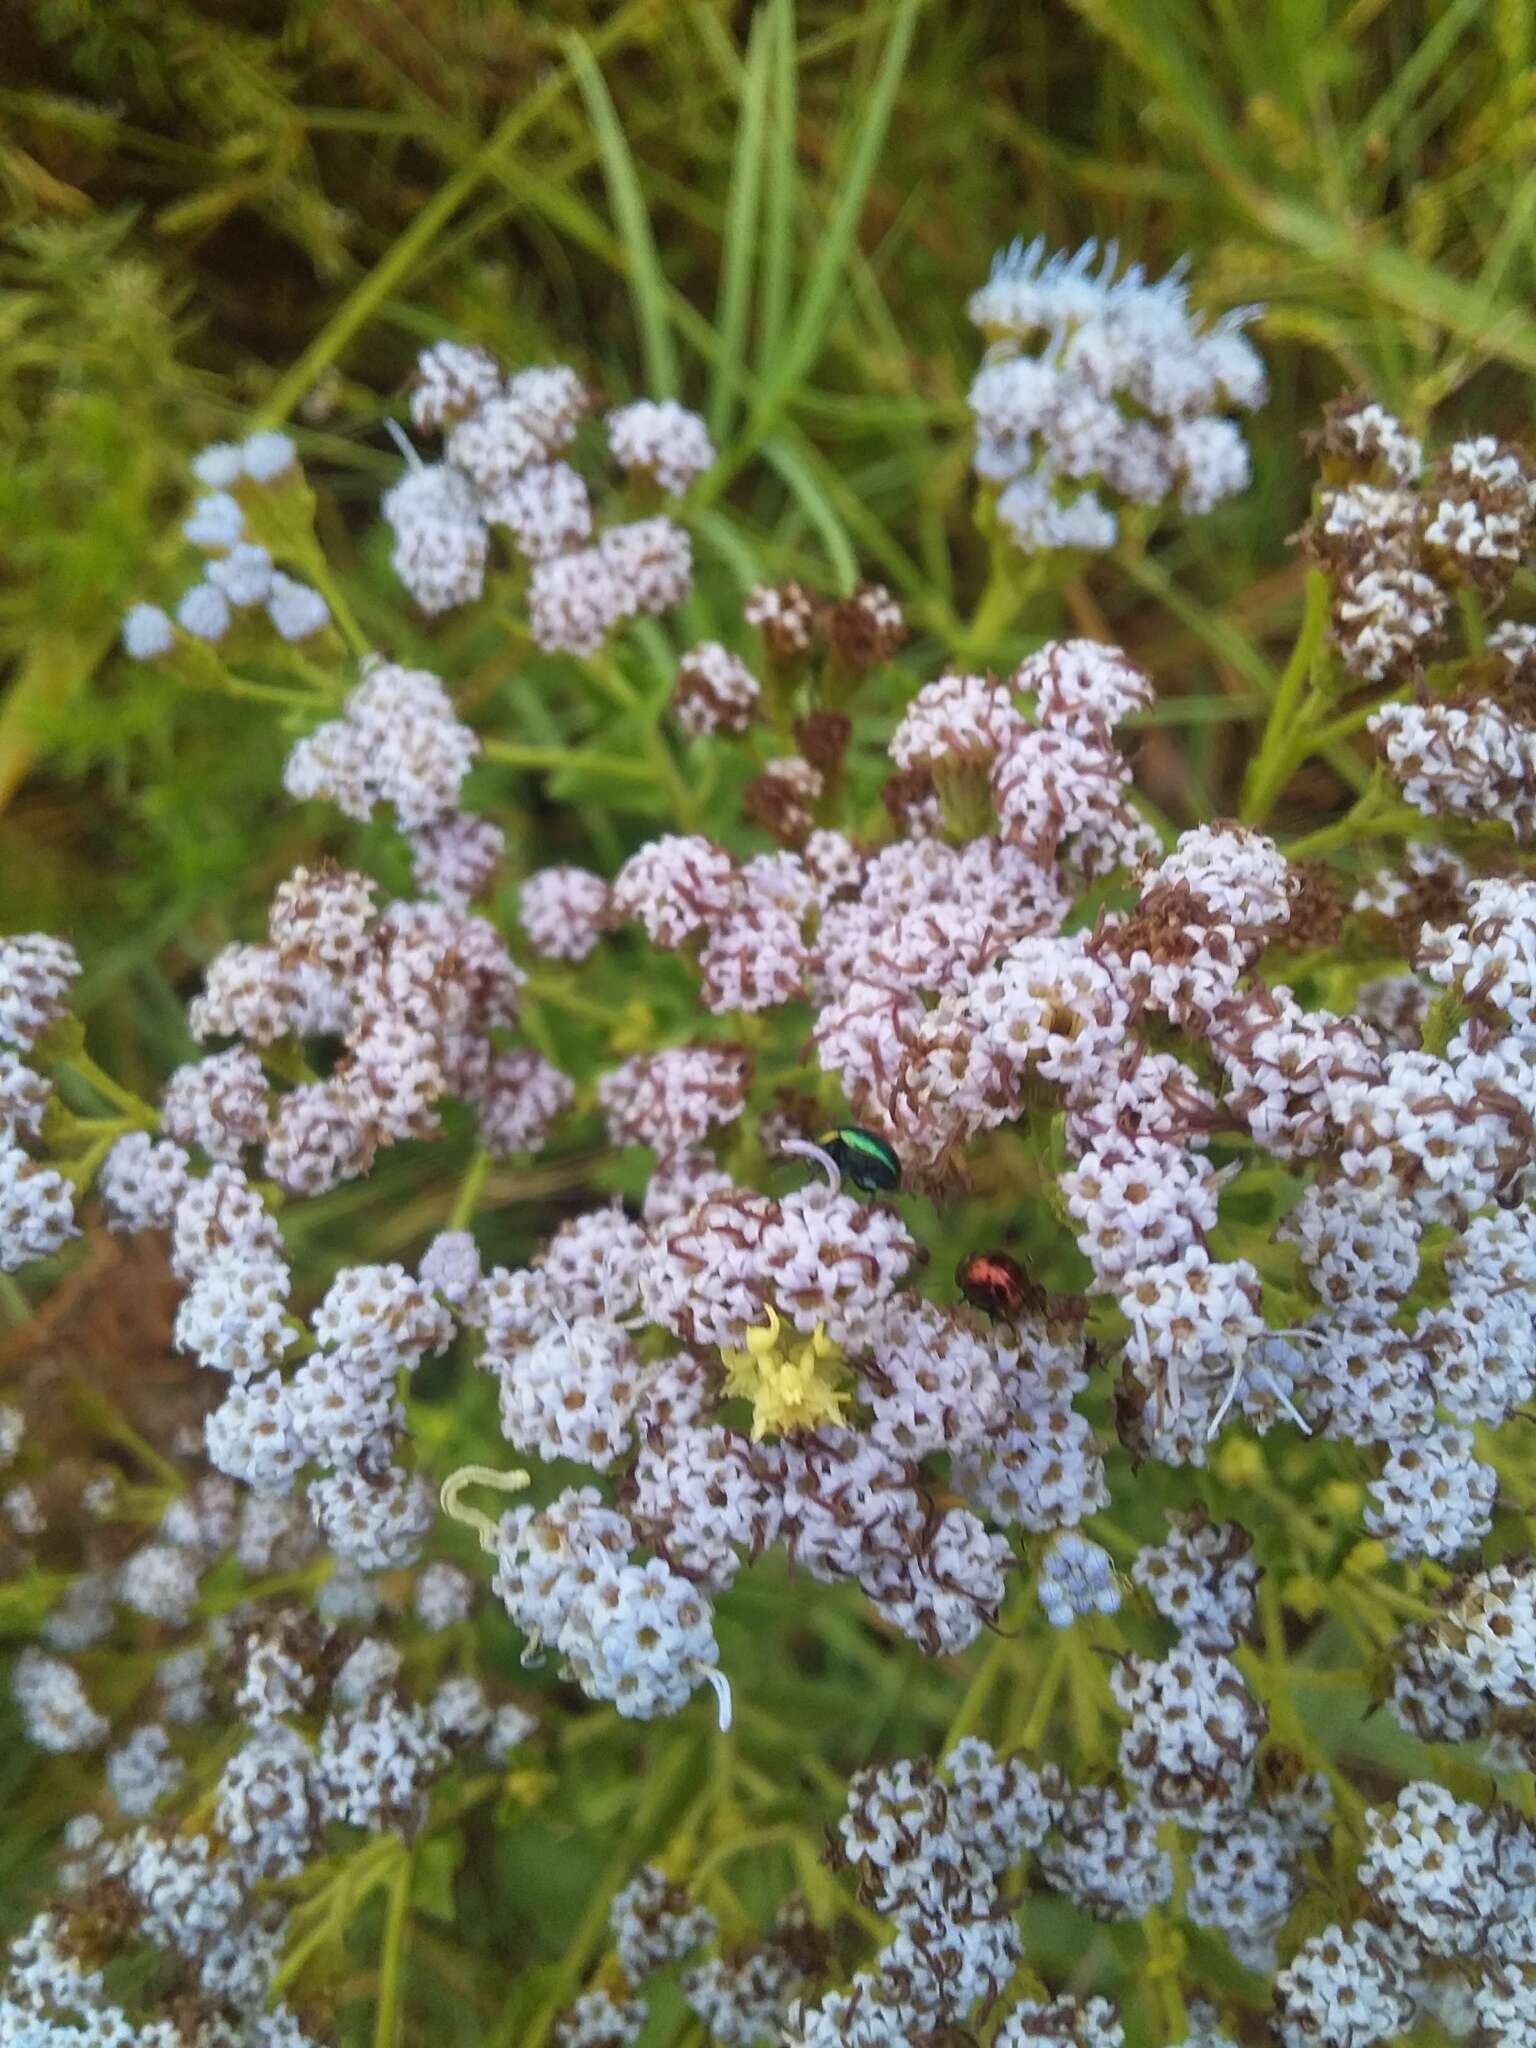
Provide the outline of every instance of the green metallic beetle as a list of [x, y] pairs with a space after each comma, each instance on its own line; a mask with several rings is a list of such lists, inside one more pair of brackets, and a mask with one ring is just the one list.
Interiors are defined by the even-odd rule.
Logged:
[[889, 1193], [899, 1191], [901, 1184], [901, 1164], [894, 1150], [878, 1136], [860, 1127], [845, 1123], [825, 1133], [816, 1140], [818, 1145], [834, 1163], [842, 1176], [864, 1193]]

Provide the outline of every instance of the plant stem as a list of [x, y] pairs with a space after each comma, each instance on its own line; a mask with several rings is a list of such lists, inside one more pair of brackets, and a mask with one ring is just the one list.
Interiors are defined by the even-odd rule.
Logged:
[[985, 1654], [979, 1664], [965, 1695], [950, 1722], [940, 1745], [940, 1753], [946, 1752], [973, 1729], [1005, 1663], [1013, 1644], [1009, 1636], [1000, 1634], [992, 1638]]
[[515, 767], [553, 771], [563, 769], [585, 769], [625, 780], [654, 784], [657, 778], [654, 768], [646, 763], [604, 753], [591, 752], [578, 747], [532, 746], [487, 737], [482, 739], [481, 748], [484, 757]]
[[93, 1427], [131, 1453], [176, 1497], [185, 1491], [185, 1477], [122, 1416], [106, 1395], [96, 1388], [79, 1381], [70, 1388], [70, 1405], [88, 1427]]
[[687, 786], [658, 723], [660, 713], [652, 711], [639, 691], [623, 676], [609, 655], [602, 653], [588, 658], [582, 665], [582, 671], [614, 705], [628, 713], [635, 723], [645, 755], [652, 765], [655, 780], [670, 798], [675, 820], [686, 830], [693, 830], [698, 820], [698, 808], [692, 791]]
[[1030, 1711], [1018, 1738], [1018, 1746], [1027, 1751], [1037, 1747], [1044, 1735], [1059, 1691], [1068, 1670], [1070, 1630], [1057, 1632]]
[[85, 1151], [59, 1170], [82, 1197], [88, 1192], [106, 1156], [126, 1127], [125, 1122], [119, 1122], [111, 1129], [95, 1137]]
[[560, 985], [546, 978], [530, 976], [522, 987], [526, 999], [564, 1010], [569, 1014], [586, 1018], [611, 1030], [615, 1022], [615, 1012], [613, 1008]]
[[310, 701], [315, 709], [335, 704], [342, 694], [344, 686], [341, 680], [298, 654], [297, 650], [288, 645], [282, 656], [283, 662], [293, 673], [310, 686]]
[[621, 673], [606, 652], [590, 656], [580, 664], [583, 675], [597, 687], [598, 691], [617, 707], [631, 714], [637, 714], [645, 709], [639, 694]]
[[152, 1129], [158, 1122], [157, 1114], [142, 1098], [123, 1087], [104, 1071], [84, 1049], [71, 1053], [66, 1063], [70, 1069], [89, 1084], [99, 1095], [122, 1111], [135, 1126]]
[[[693, 1760], [696, 1751], [691, 1737], [676, 1742], [652, 1769], [613, 1862], [592, 1895], [579, 1926], [567, 1944], [548, 1996], [525, 2031], [517, 2039], [517, 2048], [542, 2048], [563, 2008], [604, 1939], [612, 1896], [630, 1877], [663, 1812]], [[504, 2024], [492, 2038], [492, 2048], [511, 2048], [513, 2037]]]
[[237, 698], [314, 710], [317, 706], [316, 694], [310, 690], [294, 690], [241, 677], [227, 670], [221, 687], [224, 693]]
[[1045, 557], [1034, 556], [1020, 574], [1004, 544], [995, 542], [990, 572], [973, 617], [961, 636], [961, 648], [967, 654], [988, 656], [1045, 583]]
[[[1312, 679], [1328, 621], [1329, 589], [1327, 577], [1315, 568], [1307, 576], [1303, 621], [1290, 657], [1276, 689], [1260, 746], [1246, 777], [1240, 815], [1246, 824], [1262, 822], [1299, 762], [1297, 747], [1307, 722], [1305, 715], [1299, 720], [1297, 714], [1305, 685]], [[1304, 712], [1323, 699], [1315, 689], [1308, 697]]]
[[1374, 699], [1343, 714], [1318, 730], [1308, 751], [1313, 752], [1325, 752], [1328, 747], [1352, 736], [1361, 730], [1375, 713], [1386, 705], [1404, 700], [1405, 693], [1398, 691]]
[[1100, 1745], [1101, 1717], [1097, 1692], [1103, 1681], [1101, 1670], [1095, 1668], [1097, 1660], [1086, 1638], [1083, 1625], [1075, 1624], [1060, 1632], [1067, 1646], [1070, 1710], [1074, 1737], [1079, 1753], [1090, 1760], [1096, 1760]]
[[[568, 58], [552, 68], [536, 87], [522, 96], [476, 153], [442, 184], [270, 393], [256, 421], [260, 427], [274, 427], [286, 419], [324, 371], [344, 350], [437, 242], [447, 224], [485, 177], [492, 175], [503, 156], [570, 90], [571, 76]], [[587, 46], [595, 56], [628, 35], [637, 19], [649, 13], [648, 0], [622, 8], [589, 36]]]
[[398, 1867], [391, 1880], [380, 1962], [378, 2001], [374, 2034], [374, 2048], [394, 2048], [398, 2031], [402, 1967], [406, 1942], [413, 1857], [408, 1849], [402, 1849]]
[[444, 1228], [449, 1231], [461, 1231], [466, 1229], [472, 1221], [490, 1169], [491, 1159], [489, 1152], [483, 1147], [478, 1147], [473, 1155], [461, 1181]]
[[1432, 836], [1430, 821], [1418, 810], [1406, 804], [1383, 808], [1383, 790], [1379, 784], [1368, 788], [1346, 816], [1333, 825], [1304, 836], [1284, 848], [1286, 856], [1292, 862], [1318, 856], [1359, 840], [1397, 836]]
[[[1147, 1952], [1146, 1975], [1156, 1995], [1168, 2041], [1176, 2045], [1186, 2040], [1189, 2030], [1188, 2016], [1178, 1979], [1185, 1952], [1184, 1937], [1170, 1923], [1164, 1911], [1154, 1906], [1144, 1916], [1143, 1931]], [[1176, 1842], [1175, 1830], [1168, 1829], [1170, 1854]]]
[[372, 651], [371, 643], [361, 627], [343, 591], [332, 575], [323, 552], [318, 545], [305, 551], [304, 571], [328, 605], [339, 630], [353, 655], [360, 658]]

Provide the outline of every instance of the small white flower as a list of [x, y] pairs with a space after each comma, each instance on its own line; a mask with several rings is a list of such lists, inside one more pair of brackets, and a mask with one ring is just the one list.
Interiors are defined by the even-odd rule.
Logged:
[[268, 618], [275, 629], [286, 642], [295, 643], [310, 638], [328, 625], [331, 617], [329, 606], [319, 592], [278, 572], [272, 576], [265, 600]]
[[137, 603], [129, 608], [123, 619], [121, 631], [122, 646], [129, 657], [138, 660], [153, 660], [169, 652], [174, 644], [174, 631], [170, 617], [161, 607], [147, 603]]
[[176, 618], [183, 630], [193, 637], [215, 643], [225, 637], [231, 622], [230, 604], [223, 591], [211, 582], [202, 582], [191, 587], [178, 602]]
[[292, 467], [296, 454], [295, 445], [288, 435], [274, 431], [262, 431], [249, 436], [241, 446], [241, 459], [244, 474], [259, 485], [271, 482]]
[[243, 538], [245, 525], [244, 512], [237, 499], [226, 490], [214, 490], [199, 498], [182, 527], [183, 536], [205, 552], [221, 553], [233, 548]]

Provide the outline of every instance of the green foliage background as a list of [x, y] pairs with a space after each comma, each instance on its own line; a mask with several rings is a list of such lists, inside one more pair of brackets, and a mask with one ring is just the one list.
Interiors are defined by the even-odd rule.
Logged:
[[[716, 632], [756, 576], [794, 574], [839, 589], [870, 573], [899, 591], [917, 628], [903, 666], [916, 679], [952, 650], [1001, 663], [1014, 649], [974, 629], [987, 552], [970, 523], [965, 394], [976, 352], [963, 307], [999, 244], [1038, 231], [1063, 247], [1101, 234], [1156, 271], [1189, 252], [1199, 299], [1213, 308], [1259, 300], [1274, 396], [1253, 429], [1255, 488], [1152, 550], [1101, 562], [1067, 594], [1076, 621], [1120, 638], [1155, 674], [1164, 700], [1141, 736], [1140, 781], [1169, 820], [1227, 811], [1300, 614], [1302, 574], [1287, 546], [1311, 489], [1303, 435], [1337, 389], [1366, 385], [1419, 427], [1432, 415], [1518, 434], [1536, 361], [1536, 16], [1523, 0], [1080, 0], [732, 6], [685, 0], [521, 7], [480, 0], [9, 0], [0, 93], [0, 927], [65, 930], [87, 961], [82, 1005], [95, 1057], [144, 1091], [189, 1051], [180, 1012], [200, 963], [229, 938], [255, 935], [273, 881], [331, 830], [281, 800], [284, 717], [250, 702], [187, 695], [114, 651], [124, 604], [177, 590], [188, 453], [259, 416], [294, 422], [330, 546], [364, 625], [394, 652], [453, 676], [474, 719], [529, 755], [481, 765], [469, 793], [508, 829], [510, 877], [559, 857], [610, 867], [663, 816], [655, 789], [600, 765], [626, 747], [555, 663], [516, 657], [484, 623], [409, 621], [371, 515], [400, 461], [383, 431], [420, 345], [448, 333], [517, 359], [570, 360], [609, 394], [673, 392], [706, 411], [725, 455], [699, 526], [702, 581], [681, 631]], [[474, 1841], [417, 1863], [408, 2001], [435, 2041], [537, 2042], [600, 1942], [606, 1893], [663, 1840], [707, 1856], [744, 1839], [738, 1771], [761, 1778], [747, 1864], [815, 1888], [814, 1840], [850, 1767], [980, 1716], [992, 1689], [1034, 1682], [1005, 1641], [965, 1674], [890, 1653], [828, 1596], [782, 1662], [784, 1583], [756, 1573], [722, 1613], [722, 1656], [746, 1702], [742, 1758], [717, 1750], [703, 1709], [651, 1733], [572, 1715]], [[465, 1148], [451, 1144], [436, 1183], [387, 1163], [374, 1181], [306, 1206], [301, 1251], [390, 1257], [442, 1222]], [[524, 1253], [592, 1177], [583, 1153], [495, 1180], [497, 1254]], [[68, 1802], [62, 1764], [13, 1789], [0, 1873], [18, 1875]], [[1289, 824], [1325, 816], [1362, 767], [1342, 749], [1292, 783]], [[562, 1027], [629, 1050], [657, 1026], [640, 991], [595, 1018], [560, 1010]], [[381, 1893], [334, 1955], [339, 2003], [368, 1995]], [[404, 886], [397, 847], [330, 840]], [[645, 701], [657, 715], [669, 680], [659, 637]], [[1065, 1915], [1029, 1930], [1037, 1953], [1069, 1940]], [[646, 2040], [683, 2038], [663, 1999]], [[1072, 1681], [1073, 1716], [1095, 1712], [1090, 1686]], [[1396, 1738], [1361, 1734], [1364, 1759]], [[515, 1677], [511, 1636], [492, 1655]]]

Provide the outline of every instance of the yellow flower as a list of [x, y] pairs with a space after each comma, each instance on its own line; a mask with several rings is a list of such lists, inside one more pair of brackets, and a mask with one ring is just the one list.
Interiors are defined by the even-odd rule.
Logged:
[[783, 1325], [775, 1310], [769, 1305], [766, 1324], [748, 1330], [744, 1349], [721, 1349], [729, 1394], [749, 1400], [753, 1407], [752, 1439], [842, 1422], [850, 1395], [843, 1383], [849, 1372], [842, 1353], [819, 1322], [808, 1339]]

